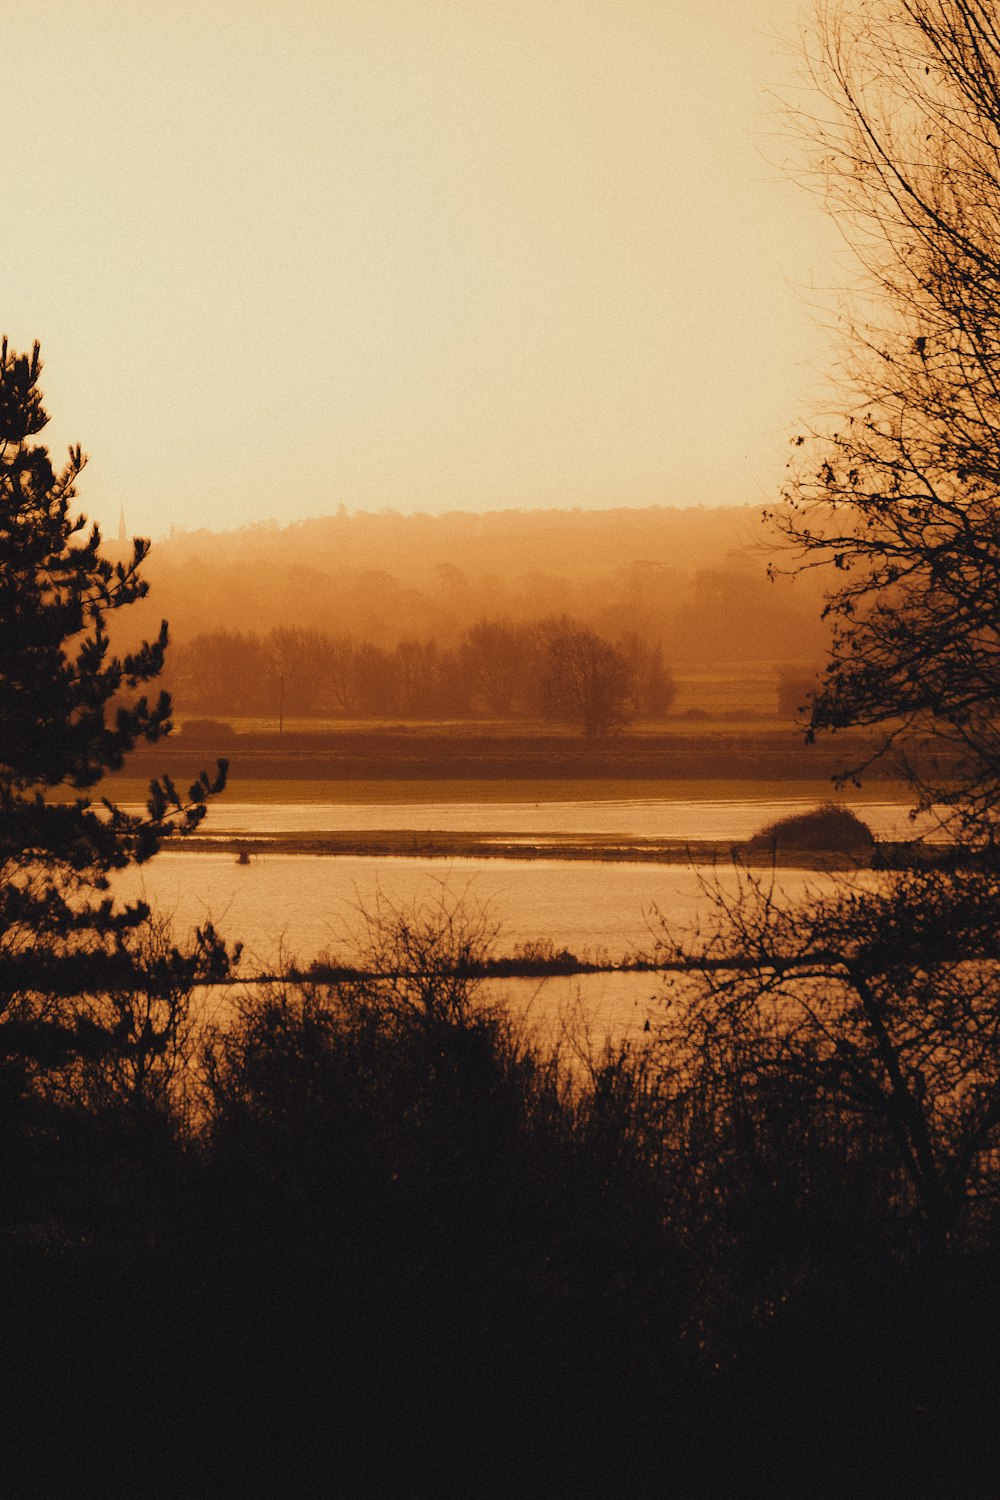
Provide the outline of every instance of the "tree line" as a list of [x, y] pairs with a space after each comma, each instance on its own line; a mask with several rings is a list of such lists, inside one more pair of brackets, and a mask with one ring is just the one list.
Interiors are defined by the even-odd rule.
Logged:
[[818, 669], [825, 655], [828, 631], [821, 620], [822, 590], [818, 578], [768, 580], [766, 562], [774, 548], [756, 507], [712, 509], [504, 514], [483, 517], [378, 515], [322, 518], [285, 527], [250, 527], [234, 532], [180, 532], [158, 540], [147, 562], [151, 598], [138, 602], [130, 628], [152, 634], [165, 614], [178, 643], [210, 631], [251, 628], [259, 634], [290, 626], [354, 636], [390, 649], [401, 639], [432, 640], [453, 649], [463, 633], [483, 618], [526, 625], [563, 614], [615, 642], [630, 631], [663, 643], [671, 664], [789, 661]]
[[546, 719], [571, 725], [588, 737], [601, 737], [633, 720], [660, 720], [669, 710], [677, 690], [659, 644], [630, 631], [614, 641], [564, 615], [521, 625], [502, 619], [481, 619], [465, 631], [455, 648], [442, 647], [434, 640], [401, 639], [392, 649], [350, 636], [292, 627], [275, 629], [267, 634], [221, 630], [205, 633], [173, 649], [168, 676], [177, 701], [184, 711], [275, 718], [279, 715], [337, 717]]

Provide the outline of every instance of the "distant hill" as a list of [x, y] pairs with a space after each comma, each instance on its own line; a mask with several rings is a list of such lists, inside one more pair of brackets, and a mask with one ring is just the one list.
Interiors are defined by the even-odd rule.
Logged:
[[151, 597], [130, 612], [129, 628], [150, 631], [165, 617], [177, 642], [217, 629], [265, 632], [278, 625], [292, 625], [359, 637], [388, 647], [405, 638], [432, 639], [450, 647], [476, 619], [507, 617], [517, 622], [565, 612], [613, 637], [634, 630], [661, 643], [672, 665], [769, 661], [804, 667], [821, 661], [827, 636], [820, 622], [821, 582], [815, 574], [770, 583], [766, 572], [776, 548], [756, 506], [705, 509], [656, 507], [599, 511], [541, 510], [439, 515], [347, 512], [288, 525], [253, 525], [232, 532], [176, 531], [153, 547], [147, 566]]

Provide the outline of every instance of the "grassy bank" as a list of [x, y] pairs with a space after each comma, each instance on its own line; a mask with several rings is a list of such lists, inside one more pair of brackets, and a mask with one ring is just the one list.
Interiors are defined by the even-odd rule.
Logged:
[[[209, 758], [227, 756], [234, 783], [308, 780], [356, 782], [496, 782], [553, 783], [613, 780], [635, 784], [677, 781], [769, 782], [828, 781], [845, 765], [866, 757], [872, 743], [861, 735], [845, 735], [833, 743], [807, 746], [797, 730], [770, 726], [727, 726], [694, 732], [679, 725], [648, 731], [633, 731], [603, 740], [591, 740], [546, 728], [511, 733], [509, 727], [462, 723], [288, 731], [282, 734], [231, 730], [224, 726], [182, 732], [129, 758], [129, 777], [142, 780], [165, 771], [181, 781], [195, 775]], [[880, 779], [876, 771], [868, 779], [876, 784]]]
[[[623, 800], [694, 800], [748, 802], [771, 802], [793, 796], [818, 805], [831, 795], [830, 780], [749, 780], [736, 778], [564, 779], [404, 779], [400, 780], [287, 778], [261, 779], [231, 774], [223, 802], [246, 804], [319, 804], [327, 806], [441, 804], [485, 804], [591, 802]], [[883, 779], [861, 789], [847, 787], [837, 797], [858, 810], [869, 802], [911, 804], [912, 797], [904, 783]], [[128, 803], [143, 803], [148, 792], [148, 778], [124, 774], [107, 780], [113, 782], [116, 799]]]

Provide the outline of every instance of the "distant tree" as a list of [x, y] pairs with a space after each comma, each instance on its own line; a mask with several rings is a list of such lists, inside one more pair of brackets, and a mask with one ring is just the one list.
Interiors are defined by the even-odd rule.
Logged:
[[328, 704], [333, 662], [332, 641], [325, 632], [297, 627], [278, 627], [271, 632], [267, 642], [273, 662], [272, 671], [283, 679], [283, 700], [285, 713], [306, 716], [322, 711]]
[[586, 738], [602, 738], [629, 722], [627, 662], [621, 652], [601, 637], [565, 617], [543, 622], [538, 628], [538, 684], [543, 713], [548, 718], [578, 726]]
[[[587, 713], [601, 735], [631, 717], [659, 718], [668, 711], [676, 690], [659, 646], [632, 632], [615, 645], [565, 617], [536, 626], [486, 619], [473, 624], [452, 650], [435, 639], [402, 638], [391, 650], [354, 637], [298, 627], [276, 628], [265, 637], [253, 633], [215, 631], [197, 636], [176, 652], [171, 681], [185, 711], [251, 715], [274, 715], [280, 677], [286, 714], [417, 718], [489, 716], [502, 717], [549, 717], [582, 724]], [[555, 656], [566, 657], [556, 672]]]
[[357, 648], [355, 658], [356, 678], [358, 686], [358, 708], [360, 712], [376, 717], [392, 715], [397, 712], [396, 673], [392, 655], [381, 647], [370, 642], [365, 642]]
[[329, 651], [328, 688], [331, 708], [337, 714], [347, 717], [356, 714], [361, 694], [358, 666], [359, 650], [358, 643], [351, 635], [341, 635], [330, 639]]
[[483, 620], [476, 622], [464, 635], [459, 648], [460, 666], [474, 710], [493, 717], [502, 718], [511, 716], [523, 691], [529, 647], [524, 629], [504, 620]]
[[624, 661], [626, 672], [626, 700], [630, 718], [659, 719], [666, 715], [676, 696], [676, 684], [664, 662], [662, 648], [658, 643], [650, 642], [635, 632], [629, 632], [617, 641], [616, 646]]
[[443, 562], [436, 564], [434, 571], [438, 579], [443, 593], [451, 600], [460, 600], [470, 592], [469, 580], [463, 570], [451, 563]]
[[165, 835], [192, 830], [205, 814], [207, 798], [225, 784], [225, 762], [213, 778], [203, 773], [183, 796], [166, 777], [151, 783], [146, 815], [130, 814], [106, 799], [95, 807], [89, 793], [108, 771], [119, 770], [136, 743], [157, 741], [170, 730], [170, 698], [163, 692], [153, 701], [137, 690], [156, 678], [163, 665], [168, 630], [122, 657], [111, 652], [105, 617], [143, 597], [147, 587], [139, 571], [150, 544], [136, 538], [130, 559], [113, 565], [100, 554], [100, 532], [69, 512], [85, 457], [77, 446], [60, 474], [54, 471], [45, 447], [30, 441], [47, 423], [38, 383], [42, 367], [37, 343], [30, 356], [11, 353], [5, 339], [0, 347], [0, 1058], [9, 1075], [12, 1059], [39, 1059], [114, 1045], [126, 1048], [139, 1042], [118, 1008], [103, 1028], [80, 997], [182, 982], [225, 970], [229, 956], [208, 927], [186, 954], [171, 946], [147, 963], [138, 936], [150, 913], [142, 902], [118, 906], [108, 894], [110, 873], [153, 856]]
[[668, 627], [672, 647], [687, 660], [726, 662], [774, 660], [787, 653], [789, 640], [795, 640], [802, 654], [814, 650], [820, 659], [826, 648], [826, 631], [818, 620], [822, 597], [819, 590], [811, 592], [783, 578], [770, 583], [765, 565], [736, 551], [720, 563], [699, 569], [679, 597], [679, 602]]
[[440, 673], [439, 656], [435, 643], [404, 639], [398, 643], [392, 658], [395, 672], [396, 710], [402, 717], [417, 718], [430, 716], [437, 699]]
[[254, 632], [217, 630], [199, 635], [176, 649], [171, 666], [171, 681], [179, 705], [184, 711], [256, 716], [270, 715], [276, 707], [277, 697], [274, 689], [278, 670], [268, 643]]

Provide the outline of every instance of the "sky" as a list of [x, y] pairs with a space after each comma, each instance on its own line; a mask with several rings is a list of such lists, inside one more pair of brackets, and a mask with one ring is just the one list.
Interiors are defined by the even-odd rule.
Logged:
[[0, 246], [3, 327], [16, 349], [41, 341], [52, 453], [78, 440], [91, 459], [79, 486], [79, 507], [113, 533], [123, 507], [129, 533], [158, 537], [173, 527], [217, 529], [355, 510], [437, 511], [545, 507], [767, 503], [776, 497], [792, 435], [810, 415], [827, 348], [814, 290], [830, 284], [835, 231], [819, 207], [780, 170], [787, 151], [769, 91], [790, 87], [792, 61], [774, 37], [798, 32], [798, 0], [171, 0], [5, 0], [6, 93], [2, 179], [6, 211]]

